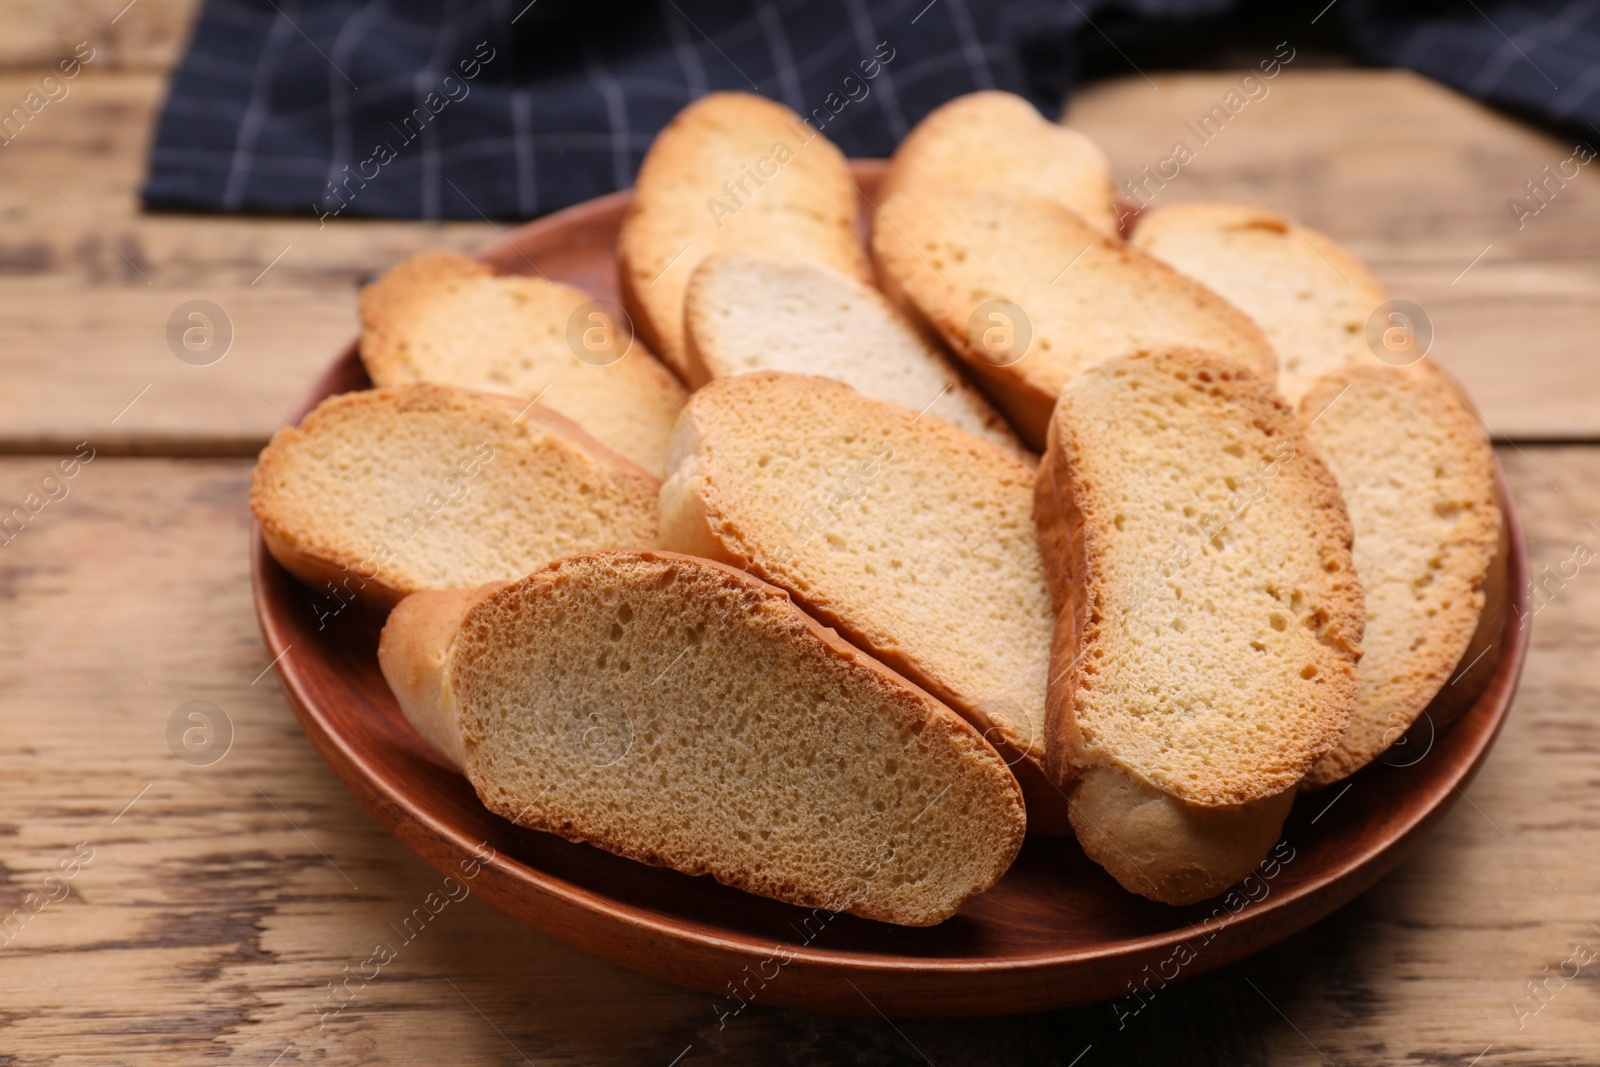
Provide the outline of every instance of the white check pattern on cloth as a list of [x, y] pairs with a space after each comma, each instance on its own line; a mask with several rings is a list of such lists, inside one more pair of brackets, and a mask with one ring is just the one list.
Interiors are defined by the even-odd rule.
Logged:
[[[595, 0], [581, 5], [484, 0], [206, 0], [158, 124], [143, 196], [148, 207], [283, 212], [326, 217], [526, 218], [628, 185], [654, 135], [683, 105], [713, 90], [755, 91], [788, 104], [850, 156], [885, 156], [927, 111], [967, 91], [996, 88], [1023, 93], [1050, 115], [1060, 106], [1041, 86], [1064, 91], [1078, 67], [1081, 37], [1116, 29], [1118, 19], [1167, 20], [1176, 35], [1186, 32], [1181, 18], [1215, 17], [1231, 0], [716, 0]], [[1487, 100], [1562, 123], [1600, 144], [1600, 0], [1477, 0], [1465, 5], [1342, 0], [1329, 17], [1343, 19], [1353, 44], [1370, 61], [1409, 66]], [[413, 137], [400, 128], [414, 114], [424, 125]]]

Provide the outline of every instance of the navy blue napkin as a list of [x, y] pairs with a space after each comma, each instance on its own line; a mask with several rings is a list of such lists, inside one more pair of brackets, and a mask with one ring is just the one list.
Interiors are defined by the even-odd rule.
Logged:
[[[1079, 75], [1086, 50], [1118, 48], [1105, 25], [1138, 18], [1144, 35], [1168, 33], [1181, 43], [1193, 19], [1226, 13], [1232, 0], [1064, 0], [763, 0], [730, 4], [722, 0], [493, 0], [447, 3], [437, 0], [206, 0], [159, 121], [142, 196], [147, 208], [286, 213], [320, 217], [529, 218], [628, 185], [653, 136], [683, 105], [713, 89], [761, 92], [792, 107], [851, 156], [885, 156], [924, 114], [957, 95], [988, 87], [1018, 92], [1054, 115]], [[1600, 0], [1584, 3], [1318, 3], [1307, 6], [1304, 22], [1343, 19], [1353, 45], [1373, 62], [1411, 67], [1491, 102], [1585, 131], [1600, 118]]]

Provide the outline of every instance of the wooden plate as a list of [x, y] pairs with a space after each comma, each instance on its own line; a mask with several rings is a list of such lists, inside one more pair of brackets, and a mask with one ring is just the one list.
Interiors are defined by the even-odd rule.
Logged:
[[[374, 659], [379, 622], [330, 596], [300, 585], [268, 556], [257, 530], [252, 551], [254, 592], [260, 623], [283, 690], [308, 736], [349, 789], [381, 822], [436, 870], [459, 877], [475, 856], [492, 855], [470, 884], [492, 904], [538, 930], [608, 961], [711, 993], [717, 1011], [735, 1013], [748, 1002], [832, 1011], [907, 1016], [1000, 1014], [1054, 1008], [1126, 996], [1134, 988], [1191, 977], [1253, 953], [1308, 926], [1359, 894], [1398, 864], [1444, 814], [1487, 755], [1508, 710], [1526, 654], [1527, 629], [1510, 625], [1468, 678], [1445, 691], [1460, 706], [1464, 689], [1483, 687], [1465, 710], [1437, 705], [1387, 757], [1342, 785], [1298, 799], [1275, 859], [1229, 894], [1190, 908], [1170, 908], [1126, 893], [1069, 839], [1031, 838], [1001, 883], [937, 928], [909, 929], [795, 908], [515, 826], [486, 812], [466, 781], [443, 766], [402, 718]], [[629, 193], [600, 198], [519, 228], [480, 255], [503, 273], [545, 273], [616, 301], [614, 239]], [[1527, 562], [1522, 530], [1502, 484], [1509, 546], [1501, 619], [1526, 614]], [[300, 415], [325, 396], [369, 385], [352, 345], [308, 394]], [[881, 164], [857, 163], [857, 179], [869, 195], [876, 186]], [[1460, 715], [1448, 730], [1434, 726]]]

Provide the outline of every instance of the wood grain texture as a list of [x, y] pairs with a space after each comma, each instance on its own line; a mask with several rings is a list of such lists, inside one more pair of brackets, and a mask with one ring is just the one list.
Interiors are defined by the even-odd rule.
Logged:
[[[1591, 1063], [1600, 1038], [1594, 963], [1554, 989], [1536, 1015], [1523, 983], [1559, 973], [1580, 943], [1600, 954], [1600, 888], [1594, 877], [1600, 814], [1593, 770], [1600, 740], [1593, 718], [1600, 680], [1591, 655], [1600, 609], [1600, 560], [1545, 597], [1518, 703], [1489, 762], [1457, 807], [1399, 870], [1319, 926], [1241, 964], [1135, 1001], [990, 1021], [899, 1021], [814, 1015], [753, 1005], [720, 1027], [712, 998], [635, 975], [563, 947], [470, 898], [445, 906], [408, 942], [393, 928], [443, 883], [359, 808], [303, 737], [269, 676], [248, 597], [246, 462], [98, 457], [0, 553], [0, 639], [14, 652], [0, 667], [0, 923], [82, 842], [96, 850], [60, 900], [31, 915], [0, 954], [0, 1053], [23, 1063], [209, 1061], [287, 1063], [491, 1063], [530, 1062], [645, 1063], [726, 1063], [859, 1061], [886, 1064], [1068, 1063], [1091, 1044], [1080, 1065], [1163, 1062], [1246, 1064], [1321, 1062], [1311, 1043], [1337, 1064], [1468, 1064], [1492, 1044], [1481, 1064]], [[1600, 454], [1587, 447], [1500, 449], [1530, 534], [1534, 565], [1558, 571], [1580, 541], [1600, 551]], [[213, 766], [185, 766], [167, 746], [167, 720], [184, 701], [218, 703], [233, 722], [233, 748]], [[326, 983], [359, 971], [381, 941], [396, 954], [340, 1014], [318, 1017], [331, 1003]], [[0, 459], [0, 503], [20, 499], [48, 469], [44, 456]]]
[[0, 35], [0, 69], [49, 67], [72, 53], [79, 43], [87, 41], [98, 53], [94, 62], [120, 70], [167, 70], [177, 63], [189, 35], [191, 23], [199, 4], [195, 0], [68, 0], [7, 0], [4, 6], [5, 33]]
[[[57, 450], [92, 436], [109, 452], [178, 455], [252, 455], [280, 423], [279, 416], [354, 335], [356, 288], [362, 278], [421, 248], [474, 249], [497, 234], [489, 223], [380, 222], [142, 214], [136, 205], [151, 125], [165, 90], [161, 75], [90, 66], [63, 102], [47, 106], [4, 152], [7, 166], [0, 178], [0, 295], [11, 312], [0, 321], [9, 387], [0, 399], [0, 450]], [[1586, 168], [1519, 232], [1506, 204], [1525, 182], [1571, 155], [1571, 146], [1512, 122], [1419, 78], [1391, 72], [1293, 71], [1274, 79], [1268, 96], [1247, 106], [1153, 201], [1216, 198], [1272, 205], [1332, 234], [1370, 261], [1386, 285], [1427, 309], [1436, 327], [1435, 353], [1464, 380], [1499, 437], [1580, 439], [1600, 435], [1600, 376], [1595, 376], [1590, 334], [1600, 308], [1600, 269], [1591, 252], [1600, 236], [1600, 178]], [[1069, 118], [1105, 144], [1121, 181], [1167, 156], [1189, 122], [1222, 99], [1233, 75], [1193, 74], [1158, 77], [1159, 92], [1138, 78], [1087, 88]], [[234, 323], [234, 347], [218, 363], [201, 367], [181, 363], [167, 347], [167, 319], [191, 298], [213, 301]], [[41, 71], [0, 72], [0, 101], [21, 98]], [[1452, 286], [1451, 281], [1488, 245], [1491, 249]]]
[[[154, 115], [166, 88], [157, 74], [110, 74], [86, 69], [63, 102], [47, 106], [3, 152], [7, 166], [0, 179], [0, 296], [8, 309], [0, 325], [8, 388], [0, 403], [0, 451], [60, 450], [92, 436], [103, 451], [169, 454], [254, 455], [309, 383], [355, 335], [357, 287], [364, 278], [421, 248], [473, 249], [496, 235], [491, 224], [348, 221], [320, 224], [307, 219], [141, 214], [136, 200]], [[168, 320], [181, 305], [196, 298], [213, 302], [233, 324], [232, 349], [206, 367], [182, 362], [168, 346]], [[0, 75], [0, 100], [21, 96], [36, 78], [22, 73]]]
[[[1398, 872], [1315, 928], [1242, 964], [1136, 1001], [989, 1022], [852, 1019], [751, 1006], [721, 1026], [709, 998], [610, 966], [531, 931], [472, 898], [447, 905], [409, 941], [394, 929], [443, 882], [359, 809], [300, 732], [269, 676], [249, 601], [244, 461], [115, 460], [112, 451], [210, 455], [253, 452], [354, 331], [355, 283], [418, 247], [475, 248], [495, 233], [488, 224], [378, 223], [140, 215], [135, 194], [165, 77], [187, 36], [193, 0], [17, 0], [0, 35], [0, 103], [14, 103], [82, 39], [99, 49], [95, 63], [0, 156], [0, 351], [8, 387], [0, 397], [0, 452], [63, 451], [91, 439], [101, 454], [0, 553], [0, 797], [0, 1063], [643, 1063], [1102, 1064], [1582, 1064], [1600, 1056], [1600, 967], [1588, 963], [1569, 981], [1576, 946], [1600, 953], [1600, 792], [1596, 788], [1600, 565], [1570, 566], [1576, 544], [1600, 549], [1600, 452], [1579, 448], [1502, 448], [1501, 456], [1528, 527], [1535, 569], [1551, 567], [1517, 708], [1469, 795]], [[1501, 436], [1594, 437], [1600, 415], [1590, 338], [1600, 280], [1593, 256], [1600, 209], [1587, 171], [1519, 231], [1505, 202], [1572, 149], [1415, 77], [1383, 72], [1305, 72], [1289, 69], [1160, 195], [1269, 202], [1346, 242], [1436, 319], [1440, 359], [1464, 378]], [[1071, 120], [1103, 141], [1121, 180], [1158, 161], [1236, 78], [1182, 74], [1093, 86], [1078, 96]], [[191, 297], [218, 302], [237, 325], [235, 348], [213, 367], [188, 367], [166, 350], [166, 318]], [[189, 699], [216, 702], [233, 722], [232, 748], [212, 766], [186, 766], [168, 748], [168, 719]], [[53, 458], [0, 458], [0, 511], [38, 487]], [[381, 940], [398, 952], [337, 1016], [326, 985], [361, 969]], [[81, 842], [94, 858], [62, 880]]]

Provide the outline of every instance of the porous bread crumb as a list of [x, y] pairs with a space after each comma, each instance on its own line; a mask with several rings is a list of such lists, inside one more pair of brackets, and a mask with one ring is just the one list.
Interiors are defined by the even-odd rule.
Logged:
[[1360, 667], [1361, 686], [1352, 718], [1337, 746], [1309, 771], [1305, 785], [1315, 787], [1339, 780], [1373, 760], [1405, 732], [1452, 677], [1478, 627], [1486, 599], [1485, 585], [1499, 546], [1501, 515], [1495, 498], [1492, 449], [1481, 423], [1445, 375], [1427, 360], [1405, 367], [1376, 365], [1348, 367], [1328, 374], [1308, 390], [1299, 409], [1309, 436], [1339, 481], [1354, 527], [1353, 561], [1366, 591], [1366, 623]]
[[1079, 216], [1047, 198], [1008, 190], [954, 191], [909, 188], [882, 202], [870, 246], [886, 293], [929, 325], [966, 364], [1031, 448], [1043, 449], [1047, 424], [1062, 386], [1096, 362], [1138, 350], [1175, 345], [1208, 349], [1271, 377], [1276, 357], [1258, 324], [1216, 293], [1143, 252], [1095, 230]]
[[654, 543], [659, 480], [608, 450], [560, 416], [519, 400], [425, 384], [329, 396], [296, 427], [279, 429], [262, 453], [252, 478], [251, 505], [271, 552], [287, 569], [317, 586], [329, 579], [355, 593], [390, 605], [417, 589], [471, 588], [492, 580], [517, 578], [554, 558], [599, 548], [648, 547]]
[[731, 563], [791, 591], [809, 612], [967, 716], [997, 744], [1042, 761], [1045, 683], [1053, 618], [1032, 519], [1033, 471], [1011, 451], [826, 379], [762, 372], [715, 380], [695, 394], [675, 435], [669, 479], [662, 488], [661, 545]]
[[1368, 320], [1389, 297], [1367, 267], [1325, 235], [1261, 209], [1223, 204], [1177, 204], [1141, 214], [1130, 242], [1222, 295], [1261, 325], [1279, 358], [1278, 387], [1292, 404], [1297, 404], [1320, 375], [1348, 366], [1382, 366], [1367, 340]]
[[[688, 392], [639, 340], [603, 311], [590, 309], [600, 320], [581, 312], [593, 299], [580, 289], [540, 277], [495, 275], [485, 264], [456, 253], [433, 251], [410, 256], [361, 290], [361, 359], [377, 387], [424, 382], [532, 398], [573, 420], [606, 445], [654, 475], [662, 475], [670, 431]], [[594, 329], [603, 350], [587, 359], [576, 354]]]
[[1052, 589], [1062, 610], [1056, 629], [1048, 728], [1049, 765], [1060, 781], [1094, 764], [1112, 765], [1188, 803], [1225, 807], [1257, 801], [1289, 789], [1336, 744], [1355, 707], [1363, 616], [1362, 593], [1351, 560], [1351, 526], [1336, 482], [1271, 384], [1229, 360], [1194, 350], [1170, 349], [1107, 360], [1069, 382], [1056, 413], [1037, 488], [1040, 536]]
[[896, 149], [878, 196], [880, 201], [903, 189], [1015, 189], [1054, 199], [1103, 233], [1116, 237], [1119, 225], [1109, 163], [1104, 152], [1086, 135], [1045, 119], [1029, 101], [1012, 93], [990, 90], [966, 94], [936, 108], [917, 124]]
[[702, 258], [722, 249], [817, 261], [866, 283], [873, 279], [858, 233], [859, 197], [846, 159], [834, 145], [785, 106], [748, 92], [715, 92], [702, 97], [680, 111], [657, 136], [641, 164], [617, 243], [620, 288], [635, 325], [657, 353], [687, 381], [689, 373], [684, 335], [684, 295], [691, 273]]
[[996, 411], [957, 372], [947, 359], [874, 288], [820, 264], [721, 252], [706, 259], [695, 270], [686, 298], [685, 321], [691, 380], [698, 386], [714, 378], [764, 369], [829, 377], [849, 385], [868, 396], [907, 407], [1020, 452], [1023, 446]]
[[731, 568], [688, 557], [649, 552], [592, 554], [562, 560], [484, 599], [469, 612], [451, 651], [449, 671], [461, 719], [467, 774], [489, 810], [527, 826], [784, 901], [917, 927], [944, 921], [971, 895], [991, 887], [1010, 865], [1022, 842], [1025, 818], [1016, 781], [993, 750], [953, 712], [831, 636], [800, 612], [784, 593]]

